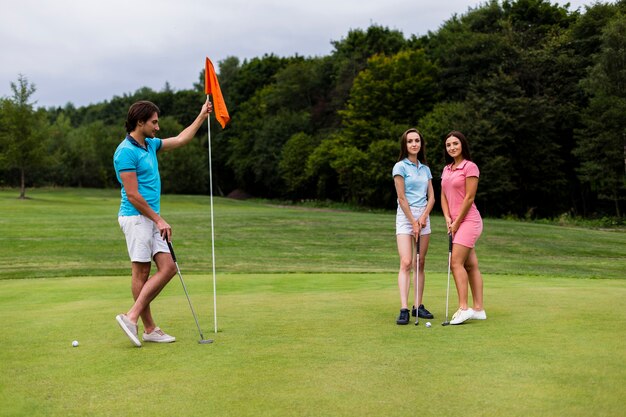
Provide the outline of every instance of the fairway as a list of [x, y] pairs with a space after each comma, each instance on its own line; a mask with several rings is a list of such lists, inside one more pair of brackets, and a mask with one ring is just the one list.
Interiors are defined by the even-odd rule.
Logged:
[[[445, 314], [447, 250], [440, 217], [433, 218], [433, 240], [427, 259], [426, 305], [435, 315], [432, 328], [394, 325], [398, 307], [393, 214], [316, 210], [216, 199], [217, 304], [219, 332], [214, 334], [207, 197], [165, 196], [163, 213], [173, 227], [179, 263], [205, 336], [216, 339], [212, 345], [197, 345], [199, 335], [177, 276], [155, 301], [153, 310], [160, 325], [179, 339], [174, 344], [133, 347], [114, 321], [115, 315], [129, 307], [130, 289], [124, 242], [116, 222], [117, 191], [61, 189], [31, 191], [32, 201], [18, 201], [13, 190], [0, 191], [3, 259], [0, 274], [0, 313], [4, 320], [0, 359], [0, 416], [107, 416], [140, 415], [196, 416], [409, 416], [624, 416], [626, 369], [626, 266], [626, 233], [488, 219], [477, 251], [485, 279], [485, 299], [488, 321], [441, 327]], [[456, 293], [451, 287], [450, 315], [456, 306]], [[90, 227], [76, 226], [75, 218]]]

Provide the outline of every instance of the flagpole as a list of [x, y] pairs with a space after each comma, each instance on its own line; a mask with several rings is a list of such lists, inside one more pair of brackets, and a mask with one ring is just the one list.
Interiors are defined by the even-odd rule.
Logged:
[[[207, 56], [205, 62], [205, 92], [207, 96], [207, 102], [209, 99], [209, 95], [212, 95], [214, 102], [214, 111], [216, 119], [220, 124], [223, 129], [230, 119], [224, 102], [215, 71], [211, 62]], [[217, 334], [217, 318], [216, 285], [216, 274], [214, 225], [213, 192], [212, 166], [211, 143], [210, 116], [207, 120], [208, 126], [208, 147], [209, 169], [211, 220], [211, 238], [212, 260], [214, 309], [214, 330]]]
[[[207, 117], [208, 133], [208, 148], [209, 170], [210, 194], [211, 230], [211, 241], [212, 263], [213, 292], [214, 312], [214, 332], [217, 333], [217, 318], [216, 295], [216, 270], [215, 266], [214, 227], [213, 191], [212, 168], [211, 141], [210, 116], [208, 119]], [[209, 99], [209, 94], [207, 94], [207, 102]]]

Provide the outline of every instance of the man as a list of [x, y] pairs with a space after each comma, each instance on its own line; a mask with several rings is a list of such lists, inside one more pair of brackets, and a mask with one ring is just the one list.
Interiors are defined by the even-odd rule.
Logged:
[[[176, 267], [170, 255], [166, 240], [169, 241], [172, 233], [171, 227], [160, 215], [160, 199], [161, 183], [156, 153], [160, 151], [168, 151], [185, 145], [191, 141], [198, 130], [207, 119], [212, 109], [211, 103], [207, 100], [195, 121], [181, 132], [178, 136], [166, 139], [160, 139], [155, 136], [159, 129], [159, 109], [155, 104], [148, 101], [138, 101], [129, 108], [126, 123], [127, 136], [116, 149], [113, 160], [117, 178], [121, 185], [121, 201], [118, 220], [121, 228], [125, 235], [131, 263], [132, 275], [131, 289], [135, 302], [127, 313], [116, 316], [117, 322], [135, 346], [140, 347], [137, 324], [140, 316], [144, 326], [143, 342], [173, 343], [176, 338], [165, 333], [156, 325], [151, 313], [150, 304], [176, 273]], [[157, 266], [157, 272], [149, 278], [152, 258]]]

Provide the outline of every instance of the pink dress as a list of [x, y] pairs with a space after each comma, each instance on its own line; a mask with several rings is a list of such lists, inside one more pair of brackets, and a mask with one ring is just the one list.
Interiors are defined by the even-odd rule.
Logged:
[[[455, 221], [461, 210], [462, 204], [466, 194], [465, 183], [466, 178], [471, 177], [479, 177], [479, 170], [476, 164], [471, 161], [465, 160], [454, 169], [452, 169], [452, 165], [445, 166], [442, 173], [442, 190], [447, 200], [449, 211], [452, 221]], [[483, 224], [481, 216], [474, 203], [472, 203], [471, 207], [453, 237], [453, 242], [473, 249], [482, 232]]]

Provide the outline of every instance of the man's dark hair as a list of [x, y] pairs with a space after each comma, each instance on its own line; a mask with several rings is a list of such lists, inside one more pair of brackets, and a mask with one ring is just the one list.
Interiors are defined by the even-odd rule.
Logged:
[[134, 131], [139, 121], [140, 122], [146, 122], [155, 112], [159, 115], [160, 110], [155, 104], [149, 101], [138, 101], [131, 105], [129, 109], [125, 125], [127, 133]]

